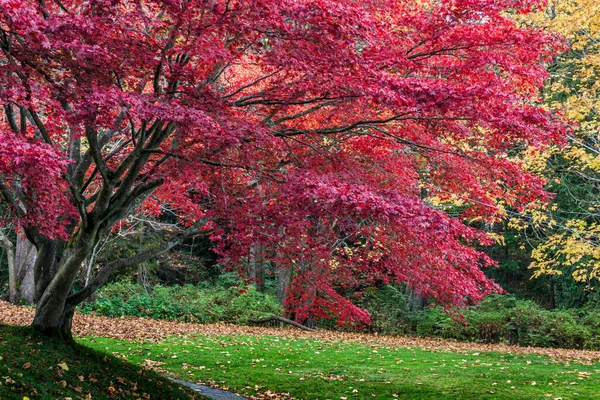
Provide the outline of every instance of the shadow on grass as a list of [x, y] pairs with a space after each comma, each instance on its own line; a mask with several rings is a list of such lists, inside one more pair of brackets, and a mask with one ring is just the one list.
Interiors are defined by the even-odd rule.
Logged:
[[45, 337], [27, 327], [19, 327], [0, 325], [0, 399], [50, 399], [70, 397], [74, 399], [129, 399], [133, 398], [148, 399], [204, 399], [206, 398], [175, 383], [156, 373], [128, 363], [112, 355], [77, 344], [69, 345], [55, 339]]

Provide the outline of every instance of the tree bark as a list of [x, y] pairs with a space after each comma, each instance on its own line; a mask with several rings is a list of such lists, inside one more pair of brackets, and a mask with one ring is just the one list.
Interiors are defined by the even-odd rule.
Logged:
[[290, 268], [283, 267], [279, 269], [277, 276], [277, 297], [280, 303], [283, 305], [289, 294], [290, 288], [292, 280], [292, 269]]
[[0, 230], [0, 242], [4, 248], [7, 255], [8, 270], [9, 282], [9, 300], [12, 304], [16, 301], [17, 293], [17, 272], [15, 266], [15, 260], [14, 245], [10, 239], [6, 236], [3, 230]]
[[[140, 262], [138, 265], [136, 280], [136, 284], [146, 287], [147, 283], [147, 270], [145, 262]], [[139, 232], [139, 248], [138, 246], [139, 251], [142, 251], [144, 243], [145, 226], [143, 221], [141, 225]]]
[[32, 305], [35, 301], [35, 291], [34, 268], [37, 255], [37, 251], [33, 243], [28, 240], [26, 236], [18, 234], [17, 237], [15, 252], [15, 267], [18, 283], [16, 301], [25, 302]]
[[556, 309], [556, 303], [555, 286], [554, 277], [552, 276], [550, 277], [549, 288], [550, 307], [551, 311]]
[[95, 241], [96, 232], [84, 232], [80, 231], [64, 250], [58, 262], [56, 256], [61, 243], [54, 241], [44, 241], [38, 249], [38, 257], [36, 261], [36, 296], [37, 300], [35, 316], [32, 324], [33, 328], [49, 336], [56, 336], [68, 342], [72, 341], [71, 329], [73, 316], [76, 305], [67, 304], [67, 299], [71, 291], [72, 285], [83, 262], [91, 250]]
[[424, 297], [422, 297], [420, 290], [413, 290], [407, 285], [405, 295], [406, 293], [406, 310], [409, 312], [416, 312], [421, 311], [424, 309], [426, 301]]
[[252, 323], [264, 323], [272, 321], [279, 321], [299, 328], [306, 331], [315, 332], [315, 329], [311, 327], [303, 325], [295, 321], [285, 318], [274, 315], [265, 318], [259, 319], [249, 319], [248, 321]]
[[264, 247], [260, 246], [253, 246], [250, 250], [250, 257], [249, 263], [250, 271], [250, 276], [255, 285], [258, 292], [264, 293], [265, 289], [265, 265], [266, 263], [263, 256], [264, 254]]

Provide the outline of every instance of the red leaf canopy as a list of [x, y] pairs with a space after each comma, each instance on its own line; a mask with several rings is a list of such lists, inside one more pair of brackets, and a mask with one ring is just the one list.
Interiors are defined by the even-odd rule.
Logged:
[[262, 256], [280, 268], [292, 268], [294, 278], [287, 304], [301, 319], [310, 314], [364, 322], [370, 317], [343, 296], [355, 288], [382, 281], [403, 281], [447, 306], [462, 306], [498, 289], [479, 269], [492, 261], [470, 246], [486, 240], [484, 235], [428, 203], [422, 194], [447, 199], [454, 195], [472, 200], [461, 216], [497, 217], [493, 202], [517, 208], [544, 196], [541, 180], [523, 171], [507, 155], [528, 145], [539, 149], [562, 138], [566, 127], [539, 104], [539, 91], [547, 74], [544, 67], [564, 43], [549, 34], [516, 27], [507, 15], [540, 6], [536, 1], [499, 0], [405, 1], [383, 0], [256, 0], [0, 0], [0, 101], [6, 113], [0, 124], [0, 182], [11, 214], [25, 226], [35, 224], [47, 237], [66, 237], [78, 229], [106, 229], [133, 211], [157, 212], [167, 203], [187, 225], [207, 220], [224, 261], [238, 266], [255, 246], [264, 250]]

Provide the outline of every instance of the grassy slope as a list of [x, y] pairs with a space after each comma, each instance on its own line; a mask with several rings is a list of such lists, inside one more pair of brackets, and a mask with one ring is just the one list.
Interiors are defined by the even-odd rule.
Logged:
[[544, 356], [477, 352], [459, 353], [347, 343], [307, 339], [241, 335], [237, 336], [192, 336], [185, 338], [171, 338], [156, 344], [140, 344], [122, 340], [99, 338], [82, 338], [85, 344], [98, 350], [120, 354], [133, 363], [144, 363], [148, 359], [161, 363], [161, 367], [187, 380], [201, 382], [213, 382], [239, 392], [250, 394], [270, 390], [289, 393], [299, 399], [395, 399], [525, 399], [562, 398], [600, 399], [600, 364], [589, 365], [556, 363]]
[[0, 399], [22, 399], [26, 397], [33, 399], [63, 399], [69, 397], [73, 399], [191, 399], [205, 398], [183, 389], [153, 372], [143, 371], [138, 367], [126, 363], [114, 357], [80, 346], [74, 348], [50, 339], [41, 337], [30, 329], [21, 327], [11, 327], [0, 325]]

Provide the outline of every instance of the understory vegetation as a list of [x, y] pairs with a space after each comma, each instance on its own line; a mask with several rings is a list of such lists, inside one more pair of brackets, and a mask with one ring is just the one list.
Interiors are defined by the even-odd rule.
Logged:
[[174, 286], [164, 286], [158, 285], [148, 288], [141, 285], [126, 283], [115, 283], [104, 288], [98, 295], [94, 302], [84, 304], [81, 308], [82, 313], [96, 312], [109, 317], [127, 316], [174, 320], [185, 322], [206, 323], [226, 322], [231, 323], [245, 323], [251, 318], [256, 318], [269, 314], [281, 314], [281, 308], [276, 297], [257, 292], [255, 286], [229, 286], [197, 287], [192, 285]]
[[[600, 312], [591, 305], [583, 308], [559, 310], [547, 310], [531, 300], [518, 299], [514, 296], [500, 295], [489, 296], [480, 305], [461, 311], [461, 315], [449, 314], [440, 307], [427, 307], [418, 311], [407, 310], [407, 297], [400, 286], [385, 286], [363, 300], [365, 308], [371, 312], [372, 324], [363, 328], [364, 331], [382, 334], [415, 335], [484, 343], [502, 343], [526, 346], [600, 350]], [[247, 324], [249, 319], [258, 318], [273, 314], [282, 314], [276, 295], [258, 292], [254, 286], [226, 286], [222, 284], [210, 287], [198, 287], [190, 285], [168, 287], [159, 285], [147, 289], [142, 286], [129, 283], [115, 283], [104, 288], [93, 303], [87, 303], [82, 308], [83, 313], [95, 312], [110, 317], [130, 316], [183, 321], [182, 322]], [[354, 329], [346, 327], [338, 327], [335, 320], [317, 320], [317, 327], [328, 329]]]
[[522, 346], [549, 347], [600, 350], [600, 338], [597, 334], [600, 328], [600, 311], [589, 308], [562, 310], [546, 310], [530, 300], [518, 300], [513, 297], [492, 296], [483, 301], [480, 305], [463, 311], [464, 319], [458, 319], [448, 315], [439, 306], [409, 318], [416, 323], [415, 331], [420, 335], [440, 337], [468, 341], [515, 344]]

